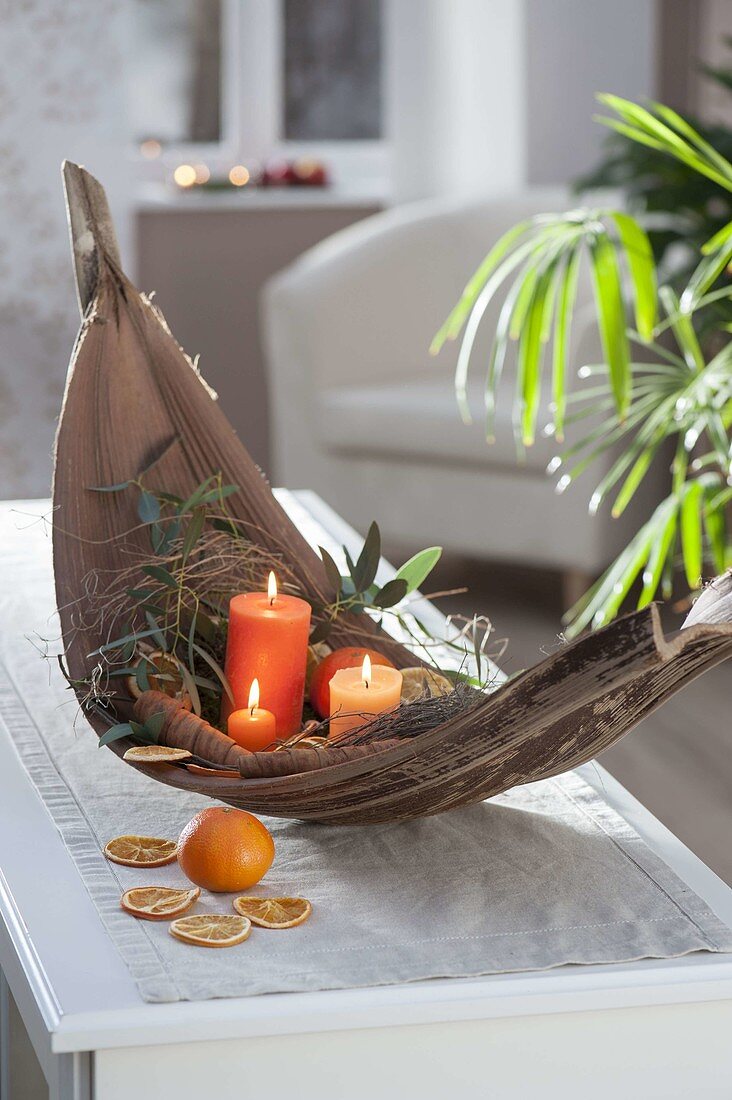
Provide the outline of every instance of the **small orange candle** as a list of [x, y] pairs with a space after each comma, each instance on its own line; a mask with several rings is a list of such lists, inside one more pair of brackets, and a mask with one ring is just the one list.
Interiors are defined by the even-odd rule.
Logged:
[[329, 738], [335, 738], [364, 725], [378, 714], [395, 709], [400, 703], [403, 676], [400, 671], [391, 667], [377, 665], [373, 667], [367, 653], [361, 669], [348, 668], [337, 671], [330, 681], [330, 705]]
[[242, 747], [252, 752], [263, 751], [271, 746], [276, 737], [276, 724], [274, 715], [269, 711], [259, 706], [260, 692], [259, 682], [255, 677], [250, 688], [247, 708], [233, 711], [228, 718], [227, 727], [227, 734]]
[[269, 574], [268, 592], [239, 594], [231, 598], [225, 666], [225, 674], [234, 694], [235, 708], [225, 694], [221, 715], [225, 720], [232, 710], [246, 708], [248, 686], [256, 679], [260, 682], [262, 706], [274, 715], [278, 737], [287, 738], [301, 729], [311, 609], [307, 602], [294, 596], [278, 594], [274, 573]]

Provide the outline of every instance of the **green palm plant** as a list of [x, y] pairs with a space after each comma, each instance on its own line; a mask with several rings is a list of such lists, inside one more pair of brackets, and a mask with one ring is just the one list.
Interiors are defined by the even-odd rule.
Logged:
[[[628, 213], [606, 209], [580, 209], [560, 215], [542, 215], [524, 221], [507, 232], [484, 259], [433, 342], [432, 352], [463, 333], [456, 371], [456, 395], [464, 420], [470, 419], [466, 393], [474, 340], [487, 306], [501, 287], [508, 287], [491, 347], [485, 386], [486, 436], [491, 441], [497, 388], [510, 342], [518, 347], [514, 419], [518, 449], [532, 445], [537, 430], [542, 380], [549, 362], [553, 423], [546, 428], [563, 444], [565, 426], [589, 420], [592, 426], [549, 464], [549, 474], [559, 473], [556, 489], [561, 493], [605, 451], [615, 447], [620, 453], [591, 496], [591, 513], [610, 499], [613, 516], [622, 515], [658, 455], [673, 447], [669, 492], [612, 565], [566, 615], [568, 634], [606, 623], [617, 614], [638, 577], [643, 579], [637, 606], [647, 606], [660, 592], [670, 596], [676, 565], [682, 565], [689, 588], [698, 589], [706, 566], [719, 573], [732, 564], [732, 543], [727, 533], [726, 508], [732, 497], [732, 345], [727, 324], [718, 326], [718, 339], [703, 345], [720, 349], [706, 355], [696, 333], [705, 312], [732, 298], [732, 288], [725, 276], [732, 261], [732, 221], [703, 245], [702, 255], [681, 293], [669, 286], [660, 285], [648, 234]], [[727, 192], [732, 192], [732, 164], [677, 113], [658, 103], [647, 109], [615, 96], [597, 97], [615, 115], [598, 120], [633, 141], [678, 160]], [[568, 389], [568, 352], [579, 266], [585, 255], [589, 263], [604, 363], [584, 365], [580, 373], [592, 383], [573, 394]]]
[[[574, 181], [573, 188], [577, 194], [611, 188], [621, 190], [630, 213], [642, 216], [656, 261], [666, 280], [680, 293], [696, 264], [701, 247], [732, 218], [732, 196], [721, 189], [718, 184], [684, 162], [612, 130], [607, 137], [601, 162], [590, 172]], [[732, 158], [732, 129], [722, 122], [710, 123], [688, 117], [699, 135], [728, 159]], [[702, 339], [722, 323], [732, 321], [732, 307], [729, 301], [721, 300], [696, 318], [698, 326], [703, 324]], [[699, 66], [700, 72], [732, 106], [732, 67], [728, 61], [725, 67], [713, 68], [706, 65]], [[724, 44], [732, 52], [732, 38], [724, 38]]]

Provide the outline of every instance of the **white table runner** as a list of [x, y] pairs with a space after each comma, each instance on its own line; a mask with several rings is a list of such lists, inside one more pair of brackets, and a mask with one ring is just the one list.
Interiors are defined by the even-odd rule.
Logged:
[[[516, 789], [486, 804], [398, 826], [334, 828], [268, 820], [278, 850], [274, 866], [256, 892], [307, 895], [315, 906], [312, 918], [297, 929], [279, 932], [255, 929], [245, 944], [219, 952], [185, 946], [169, 936], [166, 924], [138, 921], [119, 910], [119, 894], [134, 884], [185, 884], [177, 864], [144, 872], [108, 864], [99, 851], [110, 837], [130, 831], [174, 838], [194, 812], [209, 803], [141, 776], [97, 744], [57, 669], [43, 661], [27, 636], [58, 637], [50, 565], [50, 539], [45, 526], [5, 507], [0, 514], [0, 717], [72, 855], [104, 925], [147, 1001], [164, 1001], [385, 984], [441, 976], [462, 976], [554, 967], [566, 963], [597, 963], [732, 949], [732, 933], [587, 784], [573, 774]], [[229, 895], [204, 895], [193, 912], [232, 911]], [[26, 510], [42, 512], [38, 502]]]

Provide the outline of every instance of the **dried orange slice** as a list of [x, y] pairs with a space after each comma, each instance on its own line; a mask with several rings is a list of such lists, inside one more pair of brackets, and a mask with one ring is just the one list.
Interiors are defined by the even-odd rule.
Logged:
[[186, 749], [155, 745], [147, 745], [135, 746], [127, 750], [122, 758], [126, 761], [135, 761], [145, 763], [170, 763], [190, 758], [193, 754]]
[[134, 835], [124, 835], [110, 840], [104, 848], [104, 854], [110, 861], [127, 866], [141, 866], [154, 867], [172, 863], [177, 857], [177, 842], [159, 838]]
[[270, 898], [242, 896], [235, 899], [233, 903], [235, 910], [242, 916], [247, 918], [254, 924], [260, 927], [274, 929], [283, 929], [293, 927], [304, 922], [312, 912], [312, 905], [307, 899], [295, 897], [278, 897]]
[[250, 933], [252, 924], [250, 920], [242, 916], [233, 916], [226, 914], [206, 914], [179, 918], [173, 921], [169, 927], [170, 934], [183, 941], [191, 944], [208, 947], [226, 947], [235, 945], [247, 939]]
[[[184, 688], [182, 675], [180, 671], [181, 663], [174, 655], [158, 650], [147, 651], [142, 645], [141, 651], [133, 667], [136, 669], [141, 662], [145, 662], [145, 670], [150, 690], [158, 691], [173, 698], [180, 697], [184, 705], [187, 698]], [[138, 685], [136, 673], [127, 678], [126, 685], [131, 696], [136, 699], [142, 694], [142, 687]]]
[[125, 911], [136, 917], [149, 920], [167, 920], [186, 912], [200, 896], [201, 888], [177, 889], [165, 887], [140, 887], [128, 890], [121, 896], [120, 905]]
[[401, 669], [403, 678], [401, 696], [401, 703], [407, 703], [426, 698], [444, 696], [450, 694], [453, 690], [453, 685], [447, 677], [440, 673], [424, 667]]

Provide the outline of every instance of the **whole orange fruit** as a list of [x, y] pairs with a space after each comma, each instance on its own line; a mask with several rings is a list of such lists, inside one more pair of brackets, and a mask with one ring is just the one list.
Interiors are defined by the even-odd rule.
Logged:
[[216, 806], [205, 809], [196, 814], [181, 832], [178, 843], [178, 861], [185, 875], [197, 885], [213, 892], [232, 892], [246, 890], [255, 885], [266, 873], [274, 860], [275, 848], [273, 838], [264, 825], [255, 817], [247, 812], [233, 808]]
[[327, 655], [316, 668], [312, 675], [310, 690], [310, 702], [317, 714], [322, 718], [329, 718], [330, 708], [330, 696], [329, 689], [330, 681], [337, 671], [349, 668], [360, 667], [363, 663], [365, 655], [369, 656], [372, 664], [394, 667], [393, 663], [383, 655], [371, 649], [356, 647], [342, 647]]

